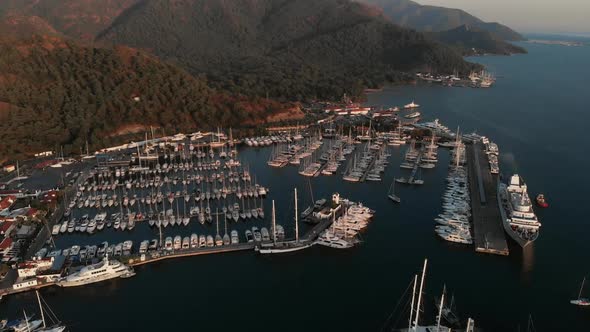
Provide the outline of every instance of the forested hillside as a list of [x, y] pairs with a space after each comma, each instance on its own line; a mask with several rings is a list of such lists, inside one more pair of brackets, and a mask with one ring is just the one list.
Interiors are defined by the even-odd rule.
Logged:
[[525, 49], [519, 46], [514, 45], [508, 42], [498, 39], [490, 32], [469, 26], [465, 25], [453, 29], [439, 32], [425, 33], [430, 37], [447, 45], [456, 48], [458, 52], [467, 56], [476, 55], [480, 55], [488, 53], [500, 55], [507, 55], [519, 53], [526, 53]]
[[414, 1], [408, 0], [356, 0], [382, 9], [385, 16], [391, 19], [394, 23], [421, 31], [432, 32], [438, 32], [450, 30], [466, 25], [491, 33], [494, 37], [494, 39], [510, 41], [516, 41], [525, 39], [520, 34], [506, 26], [495, 22], [485, 22], [478, 18], [460, 9], [448, 8], [436, 6], [422, 5]]
[[58, 32], [76, 39], [87, 40], [93, 40], [96, 35], [101, 31], [107, 28], [112, 22], [116, 18], [126, 9], [142, 0], [0, 0], [0, 17], [4, 16], [33, 17], [37, 20], [42, 20], [53, 29]]
[[143, 0], [120, 15], [107, 30], [98, 37], [97, 41], [128, 45], [149, 50], [159, 56], [179, 64], [194, 74], [205, 74], [214, 86], [236, 93], [290, 99], [320, 98], [339, 99], [344, 92], [357, 96], [365, 86], [375, 87], [389, 81], [402, 81], [410, 77], [405, 73], [415, 70], [429, 70], [442, 72], [467, 71], [473, 68], [454, 51], [428, 39], [422, 34], [393, 25], [374, 9], [358, 3], [344, 0], [187, 0], [180, 2], [156, 0]]
[[0, 40], [0, 141], [0, 156], [19, 155], [64, 145], [66, 151], [78, 152], [87, 138], [93, 147], [106, 146], [117, 141], [117, 137], [128, 129], [151, 125], [166, 128], [171, 133], [177, 130], [211, 129], [221, 124], [225, 126], [242, 126], [263, 121], [270, 115], [285, 110], [285, 105], [259, 99], [236, 97], [211, 89], [203, 78], [196, 78], [183, 71], [150, 56], [126, 47], [111, 49], [84, 47], [56, 37], [38, 37], [28, 40]]

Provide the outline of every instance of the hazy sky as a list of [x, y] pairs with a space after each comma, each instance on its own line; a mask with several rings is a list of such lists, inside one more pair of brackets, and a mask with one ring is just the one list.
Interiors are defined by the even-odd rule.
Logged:
[[485, 21], [494, 21], [502, 23], [522, 32], [561, 32], [590, 33], [590, 0], [413, 0], [417, 3], [462, 9], [476, 16]]

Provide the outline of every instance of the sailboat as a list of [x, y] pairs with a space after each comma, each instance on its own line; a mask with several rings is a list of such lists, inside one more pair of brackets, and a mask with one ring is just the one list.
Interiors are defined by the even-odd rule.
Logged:
[[[298, 216], [297, 193], [297, 188], [294, 189], [295, 197], [295, 241], [284, 241], [278, 242], [275, 240], [271, 243], [262, 243], [254, 249], [263, 254], [275, 254], [293, 252], [305, 249], [311, 247], [316, 242], [307, 241], [302, 243], [299, 239]], [[275, 214], [274, 201], [273, 199], [272, 220], [273, 238], [276, 239], [276, 223]]]
[[[449, 328], [441, 325], [441, 314], [440, 310], [444, 305], [444, 291], [441, 298], [439, 311], [436, 326], [423, 326], [419, 324], [419, 317], [421, 312], [421, 308], [423, 296], [423, 289], [426, 270], [428, 260], [425, 259], [422, 272], [419, 290], [417, 294], [416, 294], [416, 290], [418, 283], [418, 277], [417, 273], [414, 277], [411, 306], [409, 321], [409, 325], [407, 329], [403, 329], [400, 331], [409, 332], [426, 332], [430, 331], [445, 332], [449, 332], [452, 330]], [[415, 296], [418, 295], [417, 304], [415, 301]]]
[[590, 304], [590, 300], [587, 298], [583, 298], [581, 297], [585, 281], [585, 277], [584, 276], [580, 289], [579, 294], [577, 299], [573, 300], [570, 301], [570, 303], [575, 305], [582, 306], [589, 306]]
[[61, 324], [59, 320], [50, 308], [47, 313], [47, 314], [51, 320], [56, 322], [54, 325], [48, 326], [47, 325], [45, 317], [45, 313], [42, 306], [41, 302], [41, 298], [39, 293], [37, 289], [36, 293], [42, 320], [42, 326], [44, 327], [34, 330], [37, 332], [61, 332], [65, 330], [66, 326]]
[[394, 179], [391, 184], [390, 187], [388, 194], [388, 198], [394, 202], [396, 203], [400, 203], [401, 201], [399, 197], [395, 194], [395, 179]]
[[[441, 302], [445, 298], [441, 296], [441, 301], [436, 300], [435, 303], [436, 306], [439, 310], [443, 319], [453, 326], [457, 326], [460, 322], [459, 318], [457, 316], [454, 312], [454, 296], [455, 295], [451, 296], [451, 300], [448, 306]], [[446, 296], [446, 284], [443, 288], [443, 292], [444, 296]], [[442, 309], [441, 307], [442, 304]]]

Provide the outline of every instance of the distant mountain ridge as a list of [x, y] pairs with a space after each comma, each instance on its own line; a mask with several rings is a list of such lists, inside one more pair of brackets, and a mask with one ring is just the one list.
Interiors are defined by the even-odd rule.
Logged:
[[[297, 99], [313, 97], [324, 98], [337, 98], [344, 93], [359, 94], [365, 86], [377, 86], [389, 81], [398, 81], [408, 78], [402, 73], [415, 70], [429, 70], [449, 73], [455, 68], [462, 72], [474, 67], [466, 63], [451, 50], [428, 39], [421, 33], [401, 28], [391, 23], [375, 8], [347, 0], [188, 0], [180, 1], [142, 0], [122, 13], [111, 26], [98, 35], [97, 41], [104, 43], [122, 44], [149, 50], [159, 56], [179, 64], [194, 74], [205, 73], [214, 86], [235, 92], [260, 95], [267, 93], [274, 97], [286, 96]], [[336, 87], [333, 82], [340, 82]]]
[[116, 17], [117, 17], [126, 9], [142, 0], [2, 0], [0, 3], [0, 16], [10, 16], [14, 15], [23, 16], [35, 16], [40, 18], [52, 26], [52, 28], [61, 33], [76, 39], [89, 40], [93, 40], [98, 33], [108, 27]]
[[456, 48], [456, 50], [466, 56], [479, 55], [490, 53], [501, 55], [507, 55], [519, 53], [527, 53], [524, 48], [496, 38], [493, 34], [488, 31], [466, 25], [463, 25], [450, 30], [438, 32], [431, 32], [425, 33], [430, 37], [449, 46]]
[[118, 143], [125, 135], [152, 125], [174, 131], [223, 125], [250, 129], [267, 122], [300, 119], [305, 115], [292, 101], [340, 100], [343, 94], [360, 96], [366, 87], [378, 87], [391, 82], [397, 83], [415, 80], [414, 71], [427, 71], [436, 73], [467, 72], [482, 67], [465, 61], [457, 49], [443, 45], [423, 33], [395, 25], [374, 7], [347, 0], [2, 0], [0, 4], [0, 138], [3, 142], [0, 151], [1, 158], [29, 155], [33, 152], [64, 147], [65, 152], [76, 151], [87, 139], [96, 148]]
[[432, 32], [439, 32], [454, 29], [464, 25], [478, 28], [489, 32], [497, 39], [508, 41], [519, 41], [524, 40], [523, 36], [508, 27], [498, 23], [492, 22], [485, 22], [478, 18], [462, 10], [435, 6], [423, 5], [410, 0], [357, 0], [357, 1], [378, 7], [382, 9], [385, 16], [391, 19], [394, 23], [421, 31]]

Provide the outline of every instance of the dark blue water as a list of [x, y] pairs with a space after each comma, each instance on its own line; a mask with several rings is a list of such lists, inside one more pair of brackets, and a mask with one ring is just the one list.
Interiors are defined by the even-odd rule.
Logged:
[[[590, 47], [572, 48], [556, 46], [523, 44], [529, 51], [528, 55], [505, 57], [484, 57], [473, 59], [486, 65], [499, 79], [492, 89], [447, 88], [427, 85], [389, 88], [369, 96], [368, 104], [384, 106], [402, 105], [414, 99], [421, 105], [425, 120], [437, 118], [450, 127], [487, 135], [500, 145], [502, 173], [519, 172], [527, 182], [531, 194], [545, 192], [552, 207], [538, 213], [543, 226], [541, 237], [525, 253], [513, 246], [509, 258], [476, 254], [472, 248], [448, 244], [434, 237], [433, 219], [439, 211], [448, 154], [442, 151], [438, 168], [422, 172], [426, 184], [419, 188], [397, 186], [397, 193], [402, 199], [402, 205], [393, 205], [385, 197], [392, 178], [403, 173], [398, 167], [404, 148], [392, 150], [391, 164], [382, 183], [351, 184], [343, 182], [340, 176], [312, 178], [315, 198], [327, 197], [336, 191], [349, 198], [362, 201], [378, 212], [374, 221], [363, 235], [364, 244], [347, 251], [316, 247], [293, 255], [262, 257], [249, 252], [195, 257], [162, 262], [139, 268], [134, 278], [73, 289], [46, 289], [42, 293], [56, 313], [76, 331], [132, 330], [195, 330], [199, 329], [242, 330], [307, 330], [376, 331], [382, 329], [396, 304], [425, 258], [430, 258], [426, 285], [426, 319], [432, 321], [432, 297], [439, 295], [444, 283], [454, 293], [460, 315], [473, 317], [478, 325], [488, 331], [516, 331], [519, 324], [524, 328], [528, 315], [532, 315], [538, 331], [588, 330], [590, 315], [586, 310], [571, 306], [568, 301], [576, 296], [582, 277], [588, 273], [589, 232], [586, 208], [590, 161], [586, 131], [589, 121], [588, 106], [590, 67]], [[270, 186], [271, 192], [265, 202], [267, 220], [229, 225], [230, 229], [269, 225], [270, 199], [277, 200], [278, 219], [292, 235], [293, 186], [298, 186], [303, 206], [309, 199], [308, 180], [298, 175], [295, 168], [269, 169], [266, 164], [270, 149], [246, 149], [241, 151], [241, 159], [247, 162], [260, 183]], [[156, 233], [143, 223], [131, 233], [105, 231], [92, 237], [76, 235], [58, 237], [59, 246], [131, 239], [138, 240], [157, 237]], [[5, 298], [0, 306], [0, 316], [15, 316], [23, 307], [33, 310], [36, 302], [32, 293]], [[191, 223], [190, 229], [166, 229], [167, 235], [198, 233], [215, 234], [215, 227]], [[395, 315], [390, 321], [407, 322], [407, 316]]]

